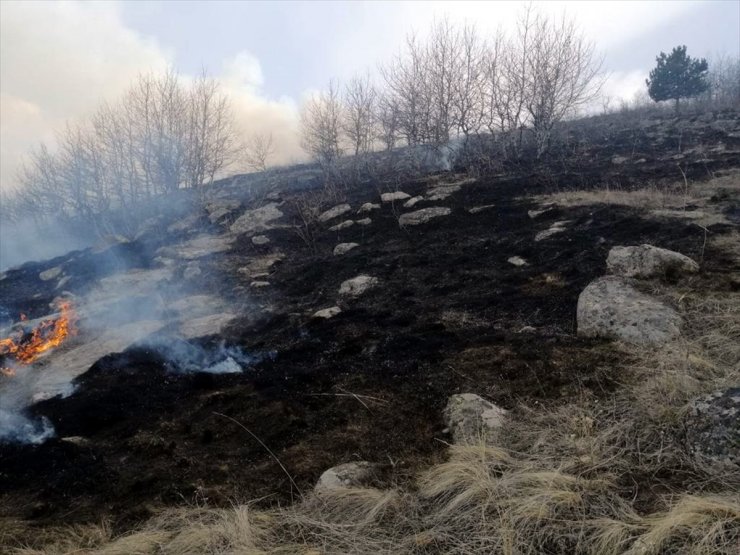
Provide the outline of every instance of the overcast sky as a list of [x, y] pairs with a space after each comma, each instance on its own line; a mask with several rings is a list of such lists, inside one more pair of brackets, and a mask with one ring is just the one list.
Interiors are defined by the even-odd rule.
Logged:
[[[443, 17], [474, 23], [483, 34], [513, 27], [521, 2], [140, 2], [25, 2], [0, 1], [0, 187], [9, 187], [24, 152], [41, 141], [53, 141], [53, 131], [69, 120], [89, 114], [103, 99], [115, 99], [138, 73], [174, 65], [182, 74], [195, 74], [203, 67], [222, 80], [234, 102], [240, 128], [246, 132], [271, 130], [280, 144], [280, 162], [296, 161], [302, 156], [297, 137], [297, 109], [306, 93], [324, 87], [330, 78], [344, 79], [359, 71], [371, 70], [398, 50], [407, 32], [424, 33], [433, 19]], [[608, 94], [630, 98], [644, 87], [644, 80], [659, 51], [684, 43], [692, 56], [710, 56], [722, 52], [740, 56], [740, 3], [736, 0], [668, 2], [553, 2], [535, 3], [541, 11], [572, 16], [603, 53], [609, 75]]]

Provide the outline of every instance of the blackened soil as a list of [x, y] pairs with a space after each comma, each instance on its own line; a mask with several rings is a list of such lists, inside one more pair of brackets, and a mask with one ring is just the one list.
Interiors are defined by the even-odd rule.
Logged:
[[[380, 483], [404, 482], [419, 469], [444, 459], [447, 437], [440, 414], [450, 394], [475, 391], [509, 409], [519, 402], [550, 404], [578, 395], [605, 396], [617, 385], [617, 353], [605, 342], [580, 339], [574, 334], [577, 296], [590, 281], [604, 274], [607, 252], [614, 245], [650, 243], [700, 259], [705, 232], [696, 225], [647, 218], [640, 210], [601, 205], [553, 210], [532, 220], [526, 212], [536, 206], [522, 197], [567, 185], [573, 174], [485, 177], [440, 202], [418, 204], [450, 206], [452, 215], [407, 230], [398, 227], [399, 205], [386, 205], [370, 214], [373, 223], [336, 233], [320, 226], [307, 243], [291, 228], [270, 230], [270, 247], [258, 249], [244, 236], [218, 262], [232, 288], [225, 293], [242, 315], [221, 338], [248, 351], [277, 353], [240, 375], [183, 374], [172, 371], [157, 353], [139, 349], [103, 358], [78, 380], [78, 390], [67, 399], [54, 399], [34, 405], [33, 413], [49, 417], [60, 437], [38, 446], [1, 446], [0, 451], [0, 491], [6, 501], [0, 514], [50, 521], [78, 522], [110, 517], [119, 530], [149, 515], [156, 506], [200, 502], [226, 506], [236, 500], [259, 499], [262, 504], [286, 503], [311, 487], [325, 468], [354, 460], [370, 460], [387, 466]], [[269, 276], [270, 288], [253, 290], [237, 272], [250, 258], [274, 249], [287, 255]], [[686, 286], [737, 287], [724, 273], [720, 257], [712, 256]], [[355, 300], [339, 299], [340, 283], [361, 274], [378, 277], [380, 285]], [[607, 157], [578, 178], [595, 186], [615, 177]], [[348, 190], [347, 200], [354, 208], [367, 201], [377, 202], [380, 185], [370, 184]], [[314, 311], [339, 304], [344, 312], [330, 320], [311, 320]], [[636, 176], [621, 168], [624, 179], [633, 183], [666, 170], [655, 165]], [[538, 243], [533, 236], [566, 219], [566, 230]], [[298, 223], [293, 194], [282, 206], [286, 223]], [[400, 188], [411, 195], [423, 193], [429, 184], [421, 180], [404, 183]], [[331, 254], [339, 242], [356, 242], [361, 245], [340, 258]], [[521, 255], [529, 264], [516, 268], [506, 260]], [[494, 207], [471, 215], [467, 209], [491, 203]], [[711, 233], [725, 233], [729, 226], [713, 226]], [[284, 473], [273, 454], [291, 475]]]

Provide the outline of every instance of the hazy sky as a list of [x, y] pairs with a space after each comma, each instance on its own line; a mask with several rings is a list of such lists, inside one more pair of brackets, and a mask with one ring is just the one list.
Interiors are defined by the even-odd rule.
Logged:
[[[53, 141], [53, 131], [69, 119], [86, 115], [103, 99], [115, 99], [138, 73], [173, 65], [184, 74], [194, 74], [203, 67], [222, 80], [233, 99], [243, 133], [271, 130], [279, 143], [281, 163], [302, 157], [297, 136], [297, 110], [305, 93], [322, 87], [332, 78], [345, 79], [357, 71], [373, 70], [397, 51], [409, 30], [424, 34], [432, 20], [446, 15], [452, 19], [474, 23], [483, 34], [513, 25], [521, 2], [141, 2], [22, 2], [0, 1], [0, 188], [10, 185], [23, 153], [40, 141]], [[599, 46], [611, 76], [606, 88], [611, 95], [630, 98], [641, 88], [658, 52], [685, 43], [691, 56], [710, 56], [720, 51], [740, 55], [740, 4], [737, 0], [668, 2], [536, 2], [540, 10], [560, 14], [564, 9]]]

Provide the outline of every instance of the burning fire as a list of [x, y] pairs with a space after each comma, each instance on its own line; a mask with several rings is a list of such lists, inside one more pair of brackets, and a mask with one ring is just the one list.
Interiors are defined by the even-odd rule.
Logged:
[[[0, 340], [0, 357], [11, 358], [16, 362], [25, 365], [31, 364], [43, 353], [61, 344], [69, 336], [75, 335], [77, 331], [76, 327], [77, 317], [70, 301], [62, 300], [57, 303], [58, 317], [45, 320], [32, 329], [22, 329], [11, 336]], [[0, 373], [7, 376], [15, 376], [15, 371], [12, 367], [0, 366]], [[25, 315], [21, 314], [21, 321], [26, 321]]]

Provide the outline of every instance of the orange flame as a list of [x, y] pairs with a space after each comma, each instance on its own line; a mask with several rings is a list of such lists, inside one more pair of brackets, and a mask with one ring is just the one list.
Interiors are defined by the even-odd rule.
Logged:
[[[11, 337], [0, 339], [0, 355], [13, 358], [16, 362], [26, 365], [33, 363], [41, 354], [59, 345], [69, 336], [75, 335], [77, 331], [76, 327], [77, 317], [70, 301], [59, 301], [57, 307], [60, 313], [58, 317], [42, 321], [29, 333], [20, 332]], [[14, 369], [6, 367], [0, 367], [0, 373], [6, 376], [13, 376], [15, 373]]]

